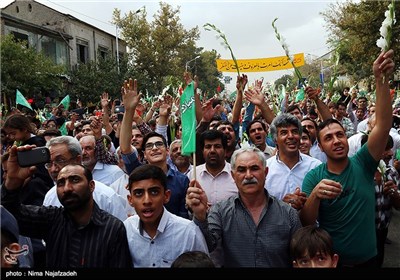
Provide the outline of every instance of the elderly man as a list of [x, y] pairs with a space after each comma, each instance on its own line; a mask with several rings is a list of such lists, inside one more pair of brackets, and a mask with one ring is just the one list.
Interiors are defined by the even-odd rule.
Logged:
[[289, 254], [289, 246], [291, 237], [301, 224], [296, 210], [283, 202], [268, 194], [267, 190], [264, 188], [265, 178], [268, 172], [263, 152], [254, 147], [237, 149], [232, 156], [231, 163], [232, 174], [239, 193], [217, 203], [209, 209], [207, 196], [198, 181], [192, 180], [188, 189], [186, 199], [189, 208], [193, 213], [194, 221], [200, 228], [205, 236], [209, 250], [214, 250], [220, 239], [224, 253], [224, 267], [291, 267], [291, 260]]

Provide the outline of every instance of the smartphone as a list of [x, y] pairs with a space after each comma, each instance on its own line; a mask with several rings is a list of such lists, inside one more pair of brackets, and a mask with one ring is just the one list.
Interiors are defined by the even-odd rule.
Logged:
[[115, 109], [115, 113], [124, 113], [125, 111], [125, 110], [124, 106], [116, 106]]
[[123, 113], [118, 113], [117, 116], [117, 120], [121, 122], [123, 118]]
[[36, 147], [31, 150], [25, 151], [18, 151], [17, 154], [17, 159], [19, 166], [24, 167], [26, 167], [33, 166], [50, 162], [50, 153], [48, 148], [46, 147]]

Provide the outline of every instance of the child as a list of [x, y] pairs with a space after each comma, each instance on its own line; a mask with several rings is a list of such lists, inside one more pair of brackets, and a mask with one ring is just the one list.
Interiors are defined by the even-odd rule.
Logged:
[[202, 268], [207, 267], [211, 268], [212, 267], [214, 268], [215, 266], [212, 260], [209, 255], [204, 252], [200, 251], [190, 251], [183, 253], [177, 257], [174, 261], [171, 266], [171, 268]]
[[339, 256], [333, 252], [333, 243], [331, 237], [327, 231], [314, 225], [310, 225], [298, 229], [293, 236], [290, 243], [290, 251], [293, 261], [293, 267], [302, 268], [335, 268], [338, 262]]

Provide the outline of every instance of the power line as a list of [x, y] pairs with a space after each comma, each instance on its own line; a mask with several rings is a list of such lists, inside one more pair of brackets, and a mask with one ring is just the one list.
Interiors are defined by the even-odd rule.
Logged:
[[71, 9], [64, 6], [48, 0], [45, 1], [48, 2], [63, 8], [78, 14], [82, 16], [84, 16], [93, 20], [106, 24], [110, 26], [115, 26], [109, 22], [105, 22], [103, 21], [81, 13]]

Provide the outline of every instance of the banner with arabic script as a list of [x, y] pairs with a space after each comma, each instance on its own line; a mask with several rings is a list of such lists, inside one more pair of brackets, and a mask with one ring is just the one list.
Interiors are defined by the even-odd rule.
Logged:
[[[238, 64], [240, 72], [260, 72], [281, 70], [293, 68], [290, 62], [286, 56], [279, 56], [281, 57], [276, 57], [256, 59], [237, 59]], [[225, 72], [236, 72], [236, 67], [233, 60], [225, 59], [217, 59], [216, 62], [218, 71]], [[294, 54], [294, 58], [293, 60], [296, 67], [303, 66], [305, 62], [304, 61], [304, 53]]]

